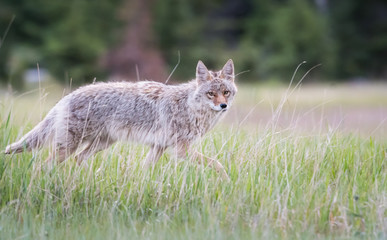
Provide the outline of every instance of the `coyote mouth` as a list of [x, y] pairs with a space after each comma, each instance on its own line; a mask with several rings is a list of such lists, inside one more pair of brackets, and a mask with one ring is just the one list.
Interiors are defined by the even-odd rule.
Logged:
[[226, 109], [216, 109], [212, 108], [213, 111], [216, 112], [223, 113], [221, 112], [225, 112], [228, 110]]

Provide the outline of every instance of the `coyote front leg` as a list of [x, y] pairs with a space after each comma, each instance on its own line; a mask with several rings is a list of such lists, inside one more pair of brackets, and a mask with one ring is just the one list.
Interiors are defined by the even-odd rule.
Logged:
[[196, 150], [193, 154], [193, 157], [199, 164], [204, 163], [215, 169], [219, 174], [221, 174], [223, 179], [229, 181], [230, 179], [224, 168], [220, 162], [215, 159], [210, 158], [206, 156], [205, 156], [197, 151]]
[[191, 154], [190, 148], [188, 144], [179, 144], [177, 148], [177, 153], [179, 158], [185, 158], [187, 154], [195, 160], [200, 164], [204, 163], [209, 166], [215, 169], [221, 175], [224, 180], [230, 180], [230, 179], [224, 168], [220, 162], [214, 159], [205, 156], [197, 151], [193, 151]]
[[150, 151], [149, 151], [143, 164], [143, 167], [148, 168], [153, 164], [157, 162], [165, 150], [167, 148], [161, 146], [153, 145], [152, 147], [151, 145]]

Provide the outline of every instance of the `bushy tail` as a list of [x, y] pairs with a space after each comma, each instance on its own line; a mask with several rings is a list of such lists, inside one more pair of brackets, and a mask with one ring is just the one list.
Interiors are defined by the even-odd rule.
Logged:
[[34, 149], [42, 147], [48, 140], [51, 136], [53, 132], [54, 116], [53, 112], [49, 112], [45, 118], [36, 126], [29, 132], [25, 135], [18, 141], [7, 146], [4, 152], [5, 154], [18, 153], [22, 152], [25, 150], [30, 151]]

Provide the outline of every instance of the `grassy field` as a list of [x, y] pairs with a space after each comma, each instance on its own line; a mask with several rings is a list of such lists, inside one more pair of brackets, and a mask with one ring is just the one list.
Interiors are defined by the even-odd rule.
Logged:
[[[386, 119], [387, 98], [385, 85], [359, 86], [306, 86], [288, 91], [282, 86], [242, 86], [233, 109], [217, 128], [196, 143], [195, 148], [208, 156], [215, 157], [224, 165], [232, 181], [221, 181], [217, 173], [209, 168], [191, 161], [176, 160], [171, 153], [165, 154], [152, 170], [142, 172], [140, 164], [147, 151], [146, 147], [134, 144], [118, 144], [90, 159], [88, 167], [79, 167], [71, 159], [62, 164], [47, 166], [44, 161], [48, 154], [47, 150], [10, 156], [0, 155], [0, 239], [278, 239], [387, 239], [387, 173], [386, 169], [387, 149]], [[1, 149], [31, 128], [62, 95], [62, 90], [56, 86], [20, 96], [3, 91], [1, 96], [0, 141]]]

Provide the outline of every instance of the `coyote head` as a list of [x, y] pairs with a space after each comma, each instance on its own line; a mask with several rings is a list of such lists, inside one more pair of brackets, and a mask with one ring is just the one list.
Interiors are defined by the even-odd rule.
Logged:
[[203, 63], [202, 60], [198, 62], [196, 70], [196, 79], [198, 87], [195, 93], [195, 100], [200, 102], [215, 111], [226, 111], [230, 107], [237, 89], [234, 83], [234, 67], [233, 62], [230, 58], [224, 66], [223, 69], [217, 72], [209, 71]]

